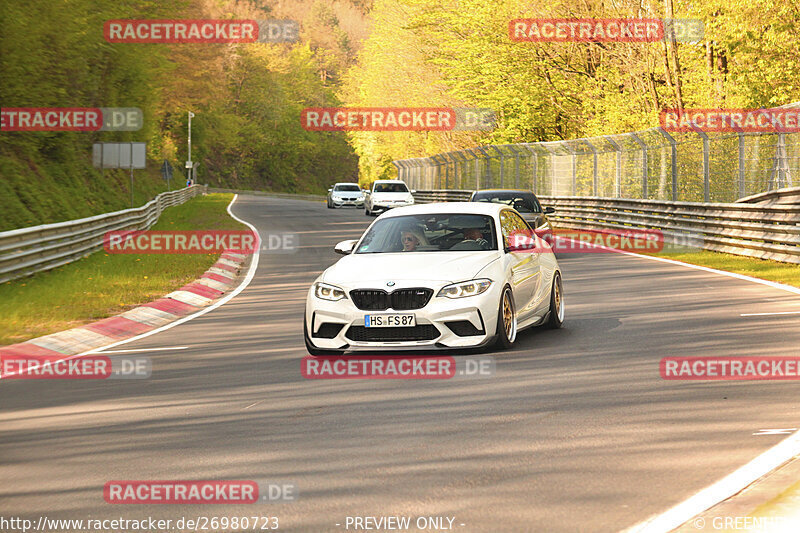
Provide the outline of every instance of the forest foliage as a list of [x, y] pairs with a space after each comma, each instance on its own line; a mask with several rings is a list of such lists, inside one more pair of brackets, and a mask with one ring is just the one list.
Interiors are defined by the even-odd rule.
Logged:
[[[662, 107], [768, 107], [800, 100], [800, 10], [796, 3], [767, 0], [556, 0], [545, 3], [514, 0], [175, 0], [70, 0], [66, 1], [34, 0], [27, 2], [3, 2], [0, 8], [0, 105], [7, 107], [139, 107], [145, 112], [145, 127], [139, 132], [53, 133], [1, 132], [0, 141], [0, 229], [71, 219], [129, 206], [128, 172], [95, 170], [91, 164], [91, 143], [99, 141], [147, 141], [150, 169], [136, 172], [135, 199], [139, 205], [166, 188], [157, 170], [164, 159], [181, 171], [186, 157], [187, 111], [197, 114], [193, 120], [193, 160], [199, 161], [199, 181], [214, 186], [321, 194], [334, 181], [370, 181], [396, 176], [392, 161], [491, 143], [547, 141], [638, 130], [656, 126]], [[299, 118], [303, 107], [478, 107], [495, 109], [499, 126], [492, 132], [314, 132], [303, 130]], [[292, 19], [301, 23], [300, 39], [297, 43], [207, 44], [110, 44], [103, 37], [103, 22], [117, 18], [156, 19]], [[706, 34], [700, 42], [608, 43], [512, 42], [507, 25], [512, 18], [690, 18], [703, 20]]]

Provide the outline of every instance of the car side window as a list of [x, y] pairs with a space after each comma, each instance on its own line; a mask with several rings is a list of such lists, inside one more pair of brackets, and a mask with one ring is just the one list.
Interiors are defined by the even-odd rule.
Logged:
[[503, 236], [504, 244], [506, 247], [510, 246], [510, 236], [521, 233], [529, 234], [532, 231], [526, 222], [519, 215], [512, 211], [508, 210], [503, 210], [500, 214], [500, 219], [501, 229]]

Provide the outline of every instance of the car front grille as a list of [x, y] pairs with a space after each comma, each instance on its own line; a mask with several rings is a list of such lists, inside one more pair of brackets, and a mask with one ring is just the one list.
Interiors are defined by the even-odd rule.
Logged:
[[434, 290], [423, 288], [411, 288], [409, 289], [400, 289], [393, 292], [390, 296], [392, 309], [397, 310], [411, 310], [423, 308], [430, 300]]
[[399, 289], [391, 293], [381, 290], [354, 290], [350, 292], [350, 296], [357, 308], [370, 311], [391, 309], [398, 310], [412, 310], [424, 308], [430, 300], [433, 294], [433, 290], [428, 288], [408, 288], [406, 289]]
[[349, 293], [356, 307], [362, 310], [384, 310], [388, 308], [389, 304], [389, 298], [387, 293], [382, 290], [354, 290]]
[[387, 341], [420, 341], [433, 340], [440, 336], [439, 330], [434, 326], [430, 324], [416, 325], [418, 326], [408, 327], [370, 328], [362, 326], [350, 326], [345, 335], [349, 339], [353, 341], [380, 342]]

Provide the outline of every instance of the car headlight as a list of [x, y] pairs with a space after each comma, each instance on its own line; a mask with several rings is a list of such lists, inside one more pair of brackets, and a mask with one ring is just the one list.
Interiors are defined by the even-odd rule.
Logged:
[[452, 298], [459, 298], [481, 294], [487, 290], [491, 286], [492, 281], [488, 279], [477, 279], [448, 285], [442, 288], [437, 295]]
[[321, 282], [314, 283], [314, 293], [316, 297], [324, 300], [335, 301], [346, 298], [345, 292], [341, 288]]

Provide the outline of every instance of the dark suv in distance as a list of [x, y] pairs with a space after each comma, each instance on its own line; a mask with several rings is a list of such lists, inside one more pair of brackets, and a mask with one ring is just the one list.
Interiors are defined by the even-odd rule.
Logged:
[[543, 209], [534, 193], [525, 190], [489, 189], [485, 190], [474, 191], [470, 198], [470, 202], [490, 202], [506, 204], [514, 208], [532, 228], [541, 236], [548, 234], [552, 234], [552, 225], [546, 215], [556, 212], [553, 207], [548, 207]]

